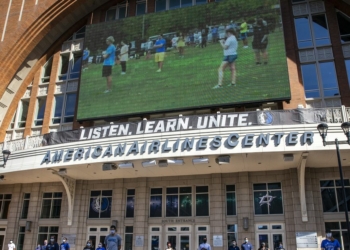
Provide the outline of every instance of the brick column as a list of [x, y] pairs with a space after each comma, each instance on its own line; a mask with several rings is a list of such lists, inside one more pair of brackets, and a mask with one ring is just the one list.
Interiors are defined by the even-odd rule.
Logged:
[[35, 74], [32, 87], [31, 93], [28, 110], [25, 128], [24, 133], [24, 137], [26, 136], [30, 136], [31, 134], [31, 129], [34, 124], [33, 125], [34, 120], [34, 116], [36, 115], [35, 109], [36, 107], [36, 103], [38, 92], [39, 84], [40, 82], [41, 70], [38, 70]]
[[[248, 172], [240, 172], [242, 173], [237, 173], [238, 179], [236, 183], [237, 215], [238, 223], [237, 221], [239, 234], [238, 236], [237, 243], [240, 244], [243, 242], [244, 237], [248, 237], [252, 245], [257, 249], [258, 246], [255, 246], [254, 222], [253, 205], [252, 185], [250, 181], [249, 174]], [[246, 217], [249, 219], [249, 226], [248, 230], [243, 229], [243, 218]]]
[[134, 219], [134, 242], [136, 236], [144, 236], [144, 246], [142, 247], [134, 247], [135, 250], [147, 250], [148, 248], [147, 231], [148, 233], [147, 222], [147, 210], [148, 212], [147, 206], [148, 202], [147, 195], [147, 179], [145, 178], [138, 178], [137, 181], [138, 185], [136, 189], [135, 188], [136, 198], [135, 210]]
[[46, 101], [46, 105], [44, 115], [42, 130], [42, 134], [50, 133], [49, 132], [49, 128], [51, 121], [51, 116], [52, 108], [54, 100], [54, 95], [56, 87], [56, 81], [58, 73], [58, 70], [60, 58], [60, 50], [53, 55], [52, 68], [50, 76], [50, 79]]
[[[224, 219], [225, 218], [224, 213], [225, 210], [224, 207], [225, 202], [224, 201], [222, 187], [222, 181], [221, 174], [211, 174], [210, 196], [210, 235], [208, 241], [211, 245], [212, 247], [213, 245], [213, 235], [222, 235], [224, 240], [225, 238], [224, 232], [225, 233], [226, 232], [225, 228]], [[222, 249], [220, 250], [226, 249], [225, 244], [224, 243], [223, 247], [216, 247], [213, 249]]]

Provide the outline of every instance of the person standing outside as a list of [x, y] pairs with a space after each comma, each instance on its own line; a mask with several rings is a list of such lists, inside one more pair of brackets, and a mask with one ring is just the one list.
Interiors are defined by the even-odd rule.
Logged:
[[279, 242], [279, 246], [276, 248], [279, 250], [285, 250], [285, 248], [283, 246], [282, 242]]
[[62, 243], [60, 245], [60, 250], [70, 250], [70, 246], [67, 242], [67, 238], [65, 236], [62, 240]]
[[331, 232], [327, 232], [326, 235], [326, 239], [322, 241], [321, 246], [321, 250], [340, 250], [340, 244], [338, 240], [334, 239]]
[[116, 233], [116, 228], [113, 224], [110, 228], [110, 234], [107, 236], [106, 237], [104, 243], [106, 247], [107, 250], [120, 250], [121, 248], [121, 241], [122, 241], [121, 237], [117, 234]]
[[92, 245], [92, 241], [90, 240], [88, 240], [86, 244], [86, 245], [83, 250], [94, 250], [94, 247]]
[[97, 246], [96, 250], [106, 250], [103, 246], [101, 242], [99, 242], [98, 247]]
[[184, 56], [184, 55], [185, 39], [183, 33], [180, 33], [178, 39], [177, 44], [177, 48], [179, 52], [179, 56], [183, 58]]
[[207, 38], [208, 34], [206, 26], [204, 29], [203, 27], [201, 34], [202, 32], [201, 37], [202, 35], [201, 44], [201, 48], [203, 48], [207, 46]]
[[156, 48], [155, 59], [155, 61], [158, 65], [158, 70], [155, 72], [161, 72], [162, 70], [165, 54], [166, 47], [166, 43], [165, 39], [163, 39], [162, 35], [159, 35], [157, 40], [154, 45], [154, 48]]
[[198, 250], [211, 250], [211, 248], [210, 244], [207, 243], [207, 238], [205, 237], [202, 242], [199, 246]]
[[56, 237], [52, 236], [50, 237], [50, 241], [46, 247], [46, 250], [60, 250], [60, 248], [58, 244], [55, 240], [55, 238]]
[[237, 245], [236, 241], [234, 239], [228, 249], [229, 250], [240, 250], [238, 246]]
[[241, 246], [241, 250], [253, 250], [253, 247], [250, 243], [247, 237], [245, 237], [244, 240], [244, 242]]
[[167, 242], [167, 246], [165, 250], [173, 250], [171, 243], [172, 242]]
[[15, 243], [14, 245], [13, 240], [10, 240], [8, 246], [8, 250], [15, 250], [16, 248]]
[[268, 250], [270, 249], [266, 246], [265, 242], [263, 242], [260, 244], [260, 248], [257, 250]]
[[129, 48], [127, 44], [122, 41], [121, 42], [122, 48], [121, 46], [120, 54], [119, 56], [122, 70], [121, 75], [125, 75], [126, 73], [126, 64], [128, 60], [128, 58]]
[[248, 25], [245, 18], [243, 18], [243, 21], [240, 26], [240, 37], [243, 43], [243, 48], [248, 48], [248, 42], [247, 35], [248, 29]]
[[48, 242], [45, 238], [44, 243], [41, 247], [41, 250], [46, 250], [48, 243]]
[[108, 93], [112, 91], [112, 68], [115, 64], [116, 48], [113, 43], [115, 42], [113, 36], [109, 36], [106, 40], [106, 44], [108, 45], [107, 49], [102, 54], [102, 55], [104, 59], [102, 73], [102, 77], [106, 77], [107, 87], [107, 88], [104, 92], [104, 93]]
[[218, 28], [215, 26], [213, 26], [211, 30], [212, 35], [212, 39], [213, 43], [216, 43], [218, 38]]
[[231, 83], [227, 86], [235, 86], [236, 84], [236, 73], [235, 62], [237, 58], [237, 49], [238, 43], [236, 38], [234, 34], [235, 34], [234, 30], [232, 29], [228, 29], [230, 30], [226, 30], [226, 37], [227, 37], [226, 41], [222, 40], [220, 40], [220, 44], [223, 49], [224, 53], [224, 57], [222, 62], [218, 70], [218, 84], [214, 87], [212, 88], [215, 89], [222, 88], [222, 83], [224, 75], [224, 71], [228, 65], [229, 67], [230, 65], [231, 75]]

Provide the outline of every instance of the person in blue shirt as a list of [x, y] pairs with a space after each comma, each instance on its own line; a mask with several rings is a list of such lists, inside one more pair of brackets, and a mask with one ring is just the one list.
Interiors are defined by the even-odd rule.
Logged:
[[67, 239], [65, 236], [62, 240], [62, 243], [60, 245], [60, 250], [70, 250], [70, 247], [68, 243], [67, 244]]
[[83, 71], [84, 71], [89, 68], [86, 67], [88, 63], [89, 54], [90, 56], [90, 50], [89, 52], [88, 48], [85, 48], [83, 52]]
[[237, 245], [236, 241], [234, 239], [228, 249], [229, 250], [240, 250], [238, 246]]
[[321, 249], [324, 250], [340, 250], [341, 247], [340, 246], [339, 241], [335, 239], [332, 237], [332, 233], [328, 232], [327, 234], [326, 232], [326, 239], [322, 241], [321, 245]]
[[102, 244], [101, 242], [97, 245], [99, 246], [95, 249], [98, 250], [105, 250], [105, 249]]
[[217, 42], [218, 36], [218, 30], [217, 26], [213, 26], [211, 29], [212, 36], [212, 40], [214, 43]]
[[104, 92], [104, 93], [108, 93], [112, 91], [112, 67], [114, 66], [115, 62], [115, 58], [116, 48], [113, 43], [115, 42], [113, 36], [109, 36], [106, 40], [106, 45], [107, 43], [108, 47], [102, 54], [104, 59], [102, 73], [102, 77], [106, 77], [107, 84], [107, 88]]
[[55, 240], [55, 236], [51, 236], [50, 239], [50, 241], [46, 247], [46, 250], [59, 250], [59, 246], [57, 242]]
[[247, 237], [245, 237], [244, 240], [244, 242], [241, 246], [241, 250], [253, 250], [253, 246], [249, 243], [249, 241]]
[[162, 70], [165, 55], [166, 47], [166, 42], [162, 35], [159, 35], [157, 40], [154, 45], [154, 47], [156, 50], [155, 57], [155, 61], [158, 65], [158, 69], [157, 72], [161, 72]]

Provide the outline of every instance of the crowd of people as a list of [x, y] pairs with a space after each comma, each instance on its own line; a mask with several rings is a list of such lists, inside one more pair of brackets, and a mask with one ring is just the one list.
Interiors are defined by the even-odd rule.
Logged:
[[[182, 33], [174, 34], [170, 41], [172, 50], [177, 52], [180, 58], [184, 58], [185, 54], [185, 48], [191, 46], [204, 48], [207, 46], [208, 38], [211, 37], [211, 41], [215, 44], [219, 44], [223, 51], [223, 59], [218, 69], [218, 83], [212, 89], [218, 89], [223, 88], [224, 69], [229, 68], [231, 74], [231, 78], [228, 87], [236, 86], [236, 60], [239, 58], [237, 53], [238, 45], [238, 40], [241, 40], [243, 49], [249, 48], [248, 37], [248, 24], [244, 17], [239, 26], [232, 21], [226, 25], [222, 24], [218, 25], [208, 26], [202, 29], [197, 29], [187, 34]], [[113, 67], [116, 63], [121, 65], [121, 75], [125, 75], [130, 52], [129, 45], [123, 41], [120, 42], [120, 47], [118, 42], [115, 46], [115, 40], [113, 36], [109, 36], [106, 40], [107, 48], [102, 54], [103, 61], [102, 76], [106, 78], [106, 89], [103, 93], [108, 93], [112, 91], [112, 75]], [[253, 30], [252, 50], [254, 51], [255, 65], [268, 64], [268, 55], [267, 51], [268, 43], [268, 31], [267, 22], [261, 18], [257, 18], [252, 26]], [[154, 58], [157, 65], [157, 73], [162, 72], [165, 58], [165, 54], [167, 50], [167, 40], [160, 34], [155, 41], [149, 40], [142, 45], [145, 52], [145, 60], [151, 59], [152, 55], [151, 51], [155, 51]], [[87, 70], [90, 51], [86, 48], [83, 54], [83, 71]]]
[[[104, 242], [99, 242], [96, 250], [121, 250], [122, 239], [120, 235], [116, 233], [116, 226], [111, 225], [109, 234], [105, 238]], [[66, 237], [62, 237], [62, 241], [59, 245], [54, 237], [56, 236], [51, 236], [49, 242], [45, 239], [43, 245], [38, 244], [35, 250], [70, 250], [70, 246]], [[341, 246], [338, 240], [334, 239], [331, 232], [326, 232], [326, 239], [323, 240], [321, 244], [321, 250], [340, 250]], [[240, 249], [237, 245], [236, 239], [231, 241], [228, 250], [253, 250], [253, 246], [249, 241], [247, 237], [245, 237]], [[261, 242], [258, 250], [286, 250], [283, 246], [282, 242], [275, 242], [274, 249], [270, 249], [265, 242]], [[211, 247], [209, 243], [207, 243], [207, 239], [208, 238], [204, 237], [198, 247], [198, 250], [211, 250]], [[83, 250], [95, 250], [92, 240], [88, 240]], [[16, 246], [11, 239], [8, 245], [8, 250], [16, 250]], [[167, 242], [165, 250], [176, 250], [176, 247], [173, 248], [171, 242]]]

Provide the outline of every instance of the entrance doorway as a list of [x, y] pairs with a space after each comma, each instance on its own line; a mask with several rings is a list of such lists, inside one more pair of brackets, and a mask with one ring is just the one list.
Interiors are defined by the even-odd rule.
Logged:
[[260, 247], [260, 245], [263, 241], [271, 250], [274, 250], [279, 247], [280, 242], [284, 245], [285, 239], [285, 231], [284, 224], [282, 223], [260, 223], [262, 224], [257, 224], [255, 225], [256, 241], [256, 248]]
[[4, 227], [0, 227], [0, 250], [4, 250], [5, 248], [4, 249], [5, 242], [6, 228]]
[[191, 225], [155, 225], [149, 227], [149, 238], [150, 236], [149, 245], [149, 249], [154, 250], [158, 250], [165, 249], [167, 242], [170, 242], [173, 249], [176, 250], [197, 250], [199, 245], [205, 237], [208, 239], [208, 243], [210, 243], [209, 234], [209, 226], [205, 225], [199, 225], [195, 226]]
[[101, 242], [103, 246], [103, 247], [107, 247], [104, 244], [105, 237], [109, 234], [109, 226], [89, 226], [88, 229], [87, 240], [91, 240], [92, 242], [92, 246], [93, 248], [97, 248], [98, 244]]

